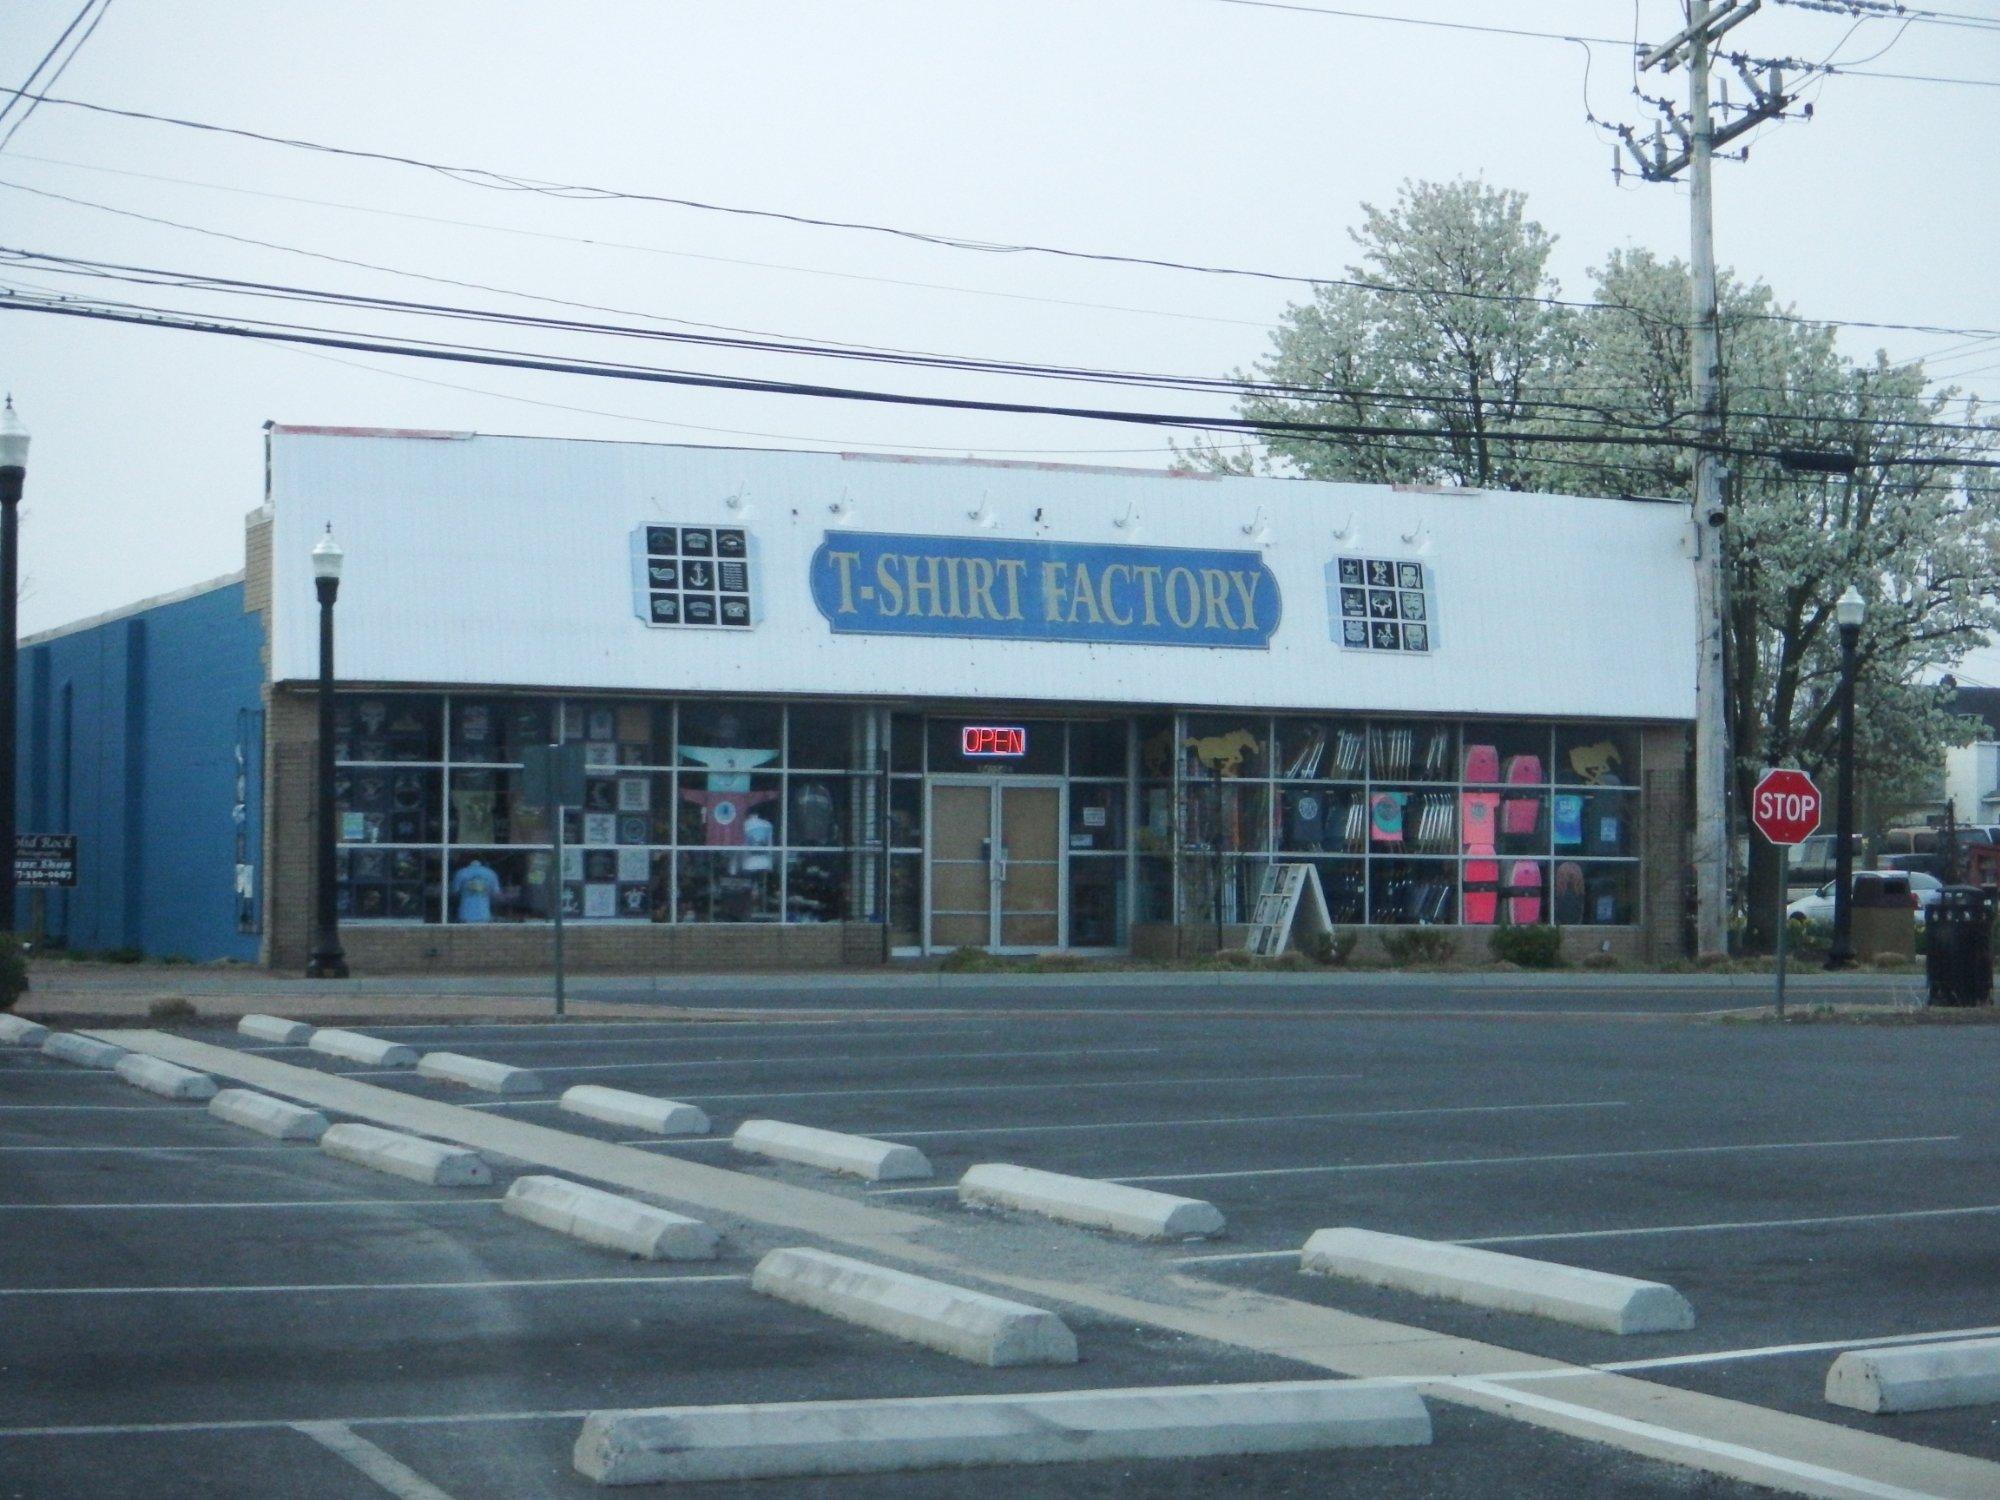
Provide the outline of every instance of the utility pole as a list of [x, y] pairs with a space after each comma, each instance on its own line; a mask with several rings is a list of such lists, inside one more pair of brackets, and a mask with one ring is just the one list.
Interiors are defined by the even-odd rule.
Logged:
[[[1731, 757], [1725, 701], [1724, 616], [1726, 525], [1722, 369], [1713, 231], [1712, 162], [1717, 150], [1762, 122], [1780, 116], [1790, 101], [1775, 65], [1761, 82], [1737, 64], [1753, 100], [1736, 119], [1716, 129], [1709, 95], [1716, 39], [1761, 9], [1762, 0], [1690, 0], [1688, 25], [1672, 39], [1640, 54], [1640, 69], [1669, 72], [1685, 63], [1689, 80], [1688, 107], [1683, 114], [1666, 101], [1665, 130], [1656, 124], [1650, 150], [1641, 149], [1630, 126], [1620, 130], [1623, 143], [1647, 181], [1670, 181], [1686, 170], [1690, 187], [1691, 385], [1699, 423], [1694, 472], [1698, 644], [1691, 859], [1697, 951], [1705, 956], [1726, 951], [1731, 839], [1729, 816]], [[1681, 150], [1669, 155], [1666, 130], [1678, 140]]]

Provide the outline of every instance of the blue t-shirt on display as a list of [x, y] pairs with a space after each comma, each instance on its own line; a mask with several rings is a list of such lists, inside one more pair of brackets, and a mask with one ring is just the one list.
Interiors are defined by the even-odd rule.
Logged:
[[492, 920], [491, 899], [498, 887], [498, 878], [495, 872], [481, 861], [476, 860], [457, 871], [452, 882], [452, 893], [457, 899], [456, 920], [466, 923], [484, 923]]

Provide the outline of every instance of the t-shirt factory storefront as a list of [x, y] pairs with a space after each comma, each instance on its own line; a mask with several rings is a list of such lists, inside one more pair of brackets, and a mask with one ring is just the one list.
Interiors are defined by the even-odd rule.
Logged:
[[[1239, 942], [1271, 862], [1310, 862], [1338, 925], [1438, 925], [1479, 958], [1496, 923], [1555, 922], [1572, 950], [1667, 956], [1683, 940], [1687, 746], [1693, 707], [1694, 575], [1685, 505], [1065, 467], [460, 435], [272, 427], [267, 503], [251, 517], [243, 606], [268, 621], [260, 956], [281, 969], [302, 966], [310, 949], [318, 617], [310, 550], [329, 525], [346, 558], [337, 607], [336, 793], [341, 937], [355, 970], [545, 964], [552, 902], [561, 901], [577, 962], [636, 967], [860, 963], [961, 947], [1177, 954]], [[522, 752], [557, 741], [582, 743], [583, 804], [565, 811], [560, 855], [548, 811], [524, 794]]]

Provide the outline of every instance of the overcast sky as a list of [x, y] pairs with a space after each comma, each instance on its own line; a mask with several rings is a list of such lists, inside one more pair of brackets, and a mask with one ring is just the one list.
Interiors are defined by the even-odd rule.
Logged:
[[[1362, 202], [1388, 204], [1402, 179], [1472, 175], [1528, 193], [1530, 212], [1558, 237], [1553, 269], [1569, 293], [1586, 292], [1588, 268], [1622, 245], [1686, 254], [1686, 189], [1612, 181], [1610, 140], [1585, 117], [1641, 121], [1627, 37], [1663, 38], [1680, 24], [1673, 0], [1353, 0], [1346, 8], [1615, 39], [1602, 43], [1494, 36], [1203, 0], [854, 0], [850, 3], [445, 3], [114, 0], [54, 94], [289, 137], [542, 179], [943, 233], [1314, 275], [1348, 266]], [[0, 152], [0, 246], [95, 260], [511, 311], [562, 312], [513, 292], [784, 336], [1120, 369], [1218, 374], [1252, 363], [1295, 288], [1276, 282], [944, 248], [892, 237], [643, 203], [580, 200], [468, 185], [435, 173], [44, 105]], [[657, 441], [927, 452], [1160, 466], [1172, 458], [1157, 431], [1099, 422], [900, 409], [291, 349], [19, 312], [0, 317], [0, 377], [35, 435], [25, 511], [23, 631], [43, 628], [240, 568], [242, 516], [260, 500], [262, 422], [349, 424]], [[1995, 263], [2000, 87], [1834, 76], [1811, 89], [1814, 119], [1763, 129], [1747, 162], [1717, 167], [1718, 258], [1818, 318], [2000, 328]], [[461, 328], [454, 336], [554, 354], [928, 393], [1226, 413], [1226, 401], [566, 335]], [[2000, 81], [2000, 29], [1846, 20], [1769, 0], [1731, 45], [1894, 72]], [[454, 337], [433, 322], [70, 278], [10, 264], [0, 283], [405, 336]], [[1847, 335], [1850, 353], [1922, 356], [1967, 388], [2000, 391], [2000, 340], [1873, 330]], [[0, 10], [0, 82], [19, 84], [82, 0], [16, 0]], [[500, 289], [472, 291], [290, 254], [32, 195], [27, 187], [218, 232]], [[1936, 10], [2000, 18], [1997, 0], [1936, 0]], [[2000, 684], [2000, 655], [1983, 652], [1974, 674]]]

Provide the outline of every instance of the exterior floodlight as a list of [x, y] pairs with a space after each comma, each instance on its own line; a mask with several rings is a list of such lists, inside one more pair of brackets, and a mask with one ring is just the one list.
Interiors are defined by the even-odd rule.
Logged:
[[1835, 608], [1836, 621], [1842, 628], [1859, 628], [1865, 617], [1866, 603], [1856, 588], [1850, 585], [1837, 602]]

